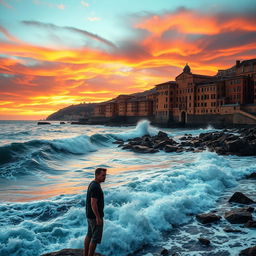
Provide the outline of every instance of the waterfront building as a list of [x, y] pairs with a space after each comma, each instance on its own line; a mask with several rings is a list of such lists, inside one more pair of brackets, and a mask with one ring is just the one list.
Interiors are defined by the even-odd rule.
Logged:
[[235, 65], [225, 70], [219, 70], [215, 76], [193, 74], [188, 64], [185, 65], [183, 72], [176, 77], [174, 81], [170, 81], [155, 85], [154, 89], [141, 93], [130, 95], [121, 95], [116, 98], [104, 103], [97, 105], [95, 109], [95, 116], [108, 118], [113, 117], [154, 117], [154, 122], [159, 123], [196, 123], [200, 122], [205, 123], [213, 120], [217, 122], [230, 122], [242, 120], [248, 122], [252, 119], [256, 122], [256, 58], [251, 60], [237, 61]]
[[156, 122], [160, 122], [160, 123], [164, 122], [168, 122], [169, 120], [173, 120], [173, 110], [175, 106], [176, 93], [177, 83], [173, 81], [168, 82], [156, 85], [156, 93], [155, 114]]

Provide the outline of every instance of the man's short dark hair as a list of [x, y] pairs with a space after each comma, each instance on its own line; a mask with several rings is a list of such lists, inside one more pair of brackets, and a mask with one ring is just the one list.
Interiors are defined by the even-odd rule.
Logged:
[[99, 175], [99, 173], [100, 175], [102, 171], [106, 172], [108, 170], [105, 168], [97, 168], [95, 171], [95, 176]]

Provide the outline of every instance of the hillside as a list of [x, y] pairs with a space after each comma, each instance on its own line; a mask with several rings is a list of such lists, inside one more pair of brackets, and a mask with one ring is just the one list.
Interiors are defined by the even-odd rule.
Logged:
[[89, 104], [82, 103], [84, 104], [72, 105], [65, 108], [61, 109], [47, 117], [46, 120], [70, 121], [76, 121], [80, 119], [87, 118], [93, 115], [94, 109], [94, 107], [98, 104], [96, 103], [87, 103]]
[[[65, 108], [61, 109], [47, 117], [46, 120], [51, 121], [49, 120], [68, 121], [77, 121], [80, 119], [84, 119], [88, 118], [92, 116], [94, 112], [94, 108], [98, 103], [89, 103], [87, 104], [83, 103], [85, 104], [72, 105]], [[155, 88], [146, 91], [137, 93], [131, 94], [131, 96], [138, 97], [142, 97], [155, 92]], [[116, 99], [116, 98], [109, 100], [111, 101]], [[110, 101], [106, 101], [106, 103], [108, 102]]]

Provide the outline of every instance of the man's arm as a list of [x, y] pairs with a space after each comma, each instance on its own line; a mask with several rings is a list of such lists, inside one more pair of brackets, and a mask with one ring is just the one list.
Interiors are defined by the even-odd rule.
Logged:
[[97, 203], [98, 199], [93, 197], [91, 197], [91, 206], [94, 213], [96, 217], [96, 221], [97, 225], [101, 225], [102, 223], [102, 218], [101, 220], [100, 215], [98, 209]]

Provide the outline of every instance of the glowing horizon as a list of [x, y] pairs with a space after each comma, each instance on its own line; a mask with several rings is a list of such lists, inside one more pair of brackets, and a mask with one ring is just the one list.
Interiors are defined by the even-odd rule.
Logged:
[[31, 120], [42, 119], [61, 108], [74, 104], [100, 102], [108, 100], [122, 94], [129, 94], [143, 91], [152, 88], [157, 84], [171, 80], [181, 73], [184, 66], [188, 62], [193, 73], [209, 75], [214, 75], [220, 69], [228, 68], [234, 65], [236, 60], [254, 59], [256, 55], [256, 18], [254, 14], [256, 7], [251, 5], [251, 0], [244, 1], [242, 5], [228, 1], [224, 2], [219, 0], [206, 5], [204, 0], [186, 2], [178, 1], [168, 4], [163, 0], [159, 0], [157, 4], [146, 1], [123, 3], [121, 9], [118, 0], [86, 1], [76, 1], [72, 4], [69, 0], [58, 1], [35, 0], [31, 1], [0, 0], [1, 21], [0, 26], [0, 87], [1, 91], [0, 104], [0, 119], [11, 120], [15, 119], [24, 120]]

